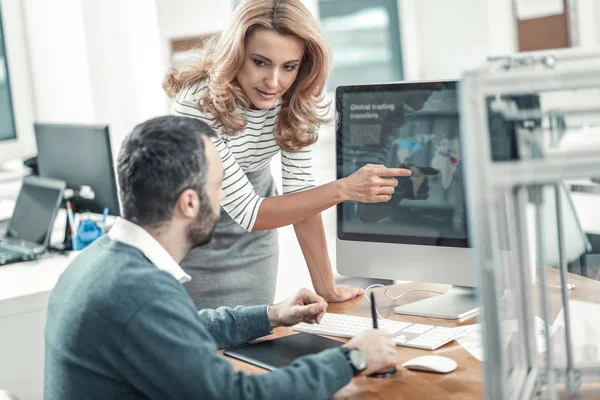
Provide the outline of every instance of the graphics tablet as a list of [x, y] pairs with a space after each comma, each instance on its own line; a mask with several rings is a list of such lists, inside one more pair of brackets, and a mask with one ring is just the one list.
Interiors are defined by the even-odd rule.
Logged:
[[280, 338], [253, 343], [229, 349], [224, 351], [225, 355], [253, 364], [266, 369], [271, 370], [289, 365], [296, 359], [305, 355], [314, 354], [330, 348], [340, 347], [344, 342], [326, 338], [312, 334], [304, 333], [300, 333]]

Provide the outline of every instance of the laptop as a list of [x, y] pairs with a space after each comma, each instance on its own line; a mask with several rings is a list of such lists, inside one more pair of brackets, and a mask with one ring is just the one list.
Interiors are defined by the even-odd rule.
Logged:
[[36, 259], [48, 249], [54, 220], [63, 199], [63, 195], [66, 185], [65, 181], [43, 178], [29, 177], [24, 179], [19, 195], [16, 201], [13, 214], [9, 222], [5, 237], [0, 240], [0, 265]]

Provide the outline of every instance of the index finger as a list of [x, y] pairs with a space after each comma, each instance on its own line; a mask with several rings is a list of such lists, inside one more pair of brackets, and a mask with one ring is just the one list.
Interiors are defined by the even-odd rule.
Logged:
[[382, 168], [381, 170], [377, 170], [377, 174], [381, 177], [395, 177], [393, 176], [404, 177], [410, 176], [412, 175], [412, 171], [408, 169], [402, 168], [389, 168], [385, 167], [387, 168]]

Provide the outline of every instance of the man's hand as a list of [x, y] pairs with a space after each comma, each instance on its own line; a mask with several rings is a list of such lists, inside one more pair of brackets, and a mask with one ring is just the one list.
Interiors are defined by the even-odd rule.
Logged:
[[296, 295], [282, 302], [269, 307], [268, 317], [271, 329], [281, 326], [291, 326], [301, 322], [312, 324], [319, 323], [326, 311], [327, 307], [327, 303], [323, 298], [312, 292], [306, 289], [301, 289]]
[[353, 299], [363, 294], [363, 290], [359, 288], [351, 288], [347, 286], [343, 285], [336, 285], [332, 291], [327, 292], [323, 292], [317, 291], [328, 303], [335, 303], [342, 302]]
[[367, 369], [359, 375], [366, 376], [379, 371], [386, 370], [395, 365], [398, 360], [398, 355], [395, 344], [392, 340], [389, 333], [385, 331], [372, 329], [374, 330], [368, 330], [355, 337], [342, 347], [355, 348], [361, 351], [367, 360]]

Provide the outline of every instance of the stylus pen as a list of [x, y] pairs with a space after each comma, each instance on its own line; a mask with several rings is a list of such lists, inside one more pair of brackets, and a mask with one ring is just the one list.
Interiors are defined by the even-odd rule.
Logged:
[[[372, 290], [370, 293], [371, 309], [371, 313], [373, 325], [373, 329], [378, 329], [377, 316], [377, 312], [374, 294]], [[380, 378], [388, 378], [392, 376], [396, 373], [396, 368], [392, 366], [389, 370], [383, 371], [375, 372], [370, 375], [371, 377]]]
[[102, 232], [105, 233], [106, 233], [106, 223], [109, 210], [108, 207], [105, 207], [103, 211], [102, 220]]
[[75, 235], [75, 225], [74, 216], [72, 208], [71, 202], [67, 200], [66, 205], [66, 209], [68, 222], [69, 228], [70, 226], [71, 235]]
[[373, 324], [373, 329], [378, 329], [377, 317], [377, 313], [376, 308], [375, 299], [373, 291], [370, 292], [371, 308], [371, 313]]

